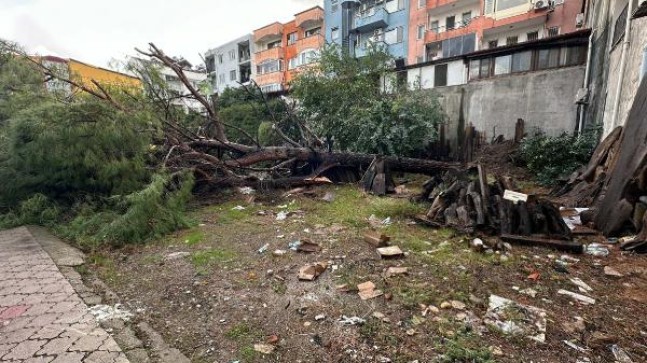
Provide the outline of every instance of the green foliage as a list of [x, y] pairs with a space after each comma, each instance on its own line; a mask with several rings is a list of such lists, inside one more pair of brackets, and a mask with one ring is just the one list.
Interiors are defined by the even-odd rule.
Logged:
[[42, 194], [35, 194], [28, 199], [21, 201], [17, 208], [3, 215], [0, 215], [0, 228], [11, 228], [23, 225], [38, 225], [51, 226], [59, 220], [61, 212], [58, 206], [51, 202], [47, 197]]
[[131, 243], [138, 243], [162, 236], [176, 230], [189, 227], [191, 222], [185, 217], [184, 209], [191, 196], [193, 181], [192, 175], [187, 173], [173, 176], [158, 174], [154, 175], [151, 182], [144, 188], [124, 196], [113, 196], [100, 211], [96, 211], [91, 208], [86, 208], [77, 215], [69, 224], [60, 231], [65, 236], [85, 243], [94, 246], [107, 242], [114, 246], [120, 246]]
[[485, 348], [471, 348], [464, 345], [459, 341], [449, 340], [443, 345], [446, 351], [440, 361], [442, 363], [496, 363], [491, 352]]
[[293, 93], [299, 104], [299, 115], [305, 119], [317, 133], [334, 137], [336, 146], [343, 150], [406, 156], [412, 156], [425, 149], [428, 143], [435, 139], [437, 127], [442, 120], [442, 112], [435, 95], [428, 93], [413, 93], [403, 89], [391, 94], [382, 91], [382, 82], [389, 77], [392, 61], [388, 55], [379, 51], [373, 51], [368, 56], [356, 59], [332, 44], [322, 50], [318, 65], [308, 69], [295, 79], [291, 85]]
[[584, 164], [588, 162], [592, 152], [597, 142], [597, 135], [593, 132], [587, 132], [579, 137], [574, 135], [563, 134], [556, 137], [550, 137], [543, 134], [538, 134], [533, 137], [524, 139], [519, 152], [521, 159], [529, 170], [534, 173], [537, 181], [542, 184], [547, 185], [553, 185], [557, 183], [560, 178], [566, 177], [571, 173]]
[[277, 145], [281, 143], [281, 139], [277, 132], [273, 128], [271, 122], [262, 122], [258, 128], [258, 140], [261, 145], [266, 146]]

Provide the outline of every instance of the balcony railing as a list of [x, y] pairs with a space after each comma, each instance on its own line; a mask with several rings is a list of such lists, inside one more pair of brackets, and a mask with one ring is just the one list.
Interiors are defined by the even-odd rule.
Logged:
[[305, 50], [310, 49], [319, 49], [324, 45], [325, 41], [324, 37], [320, 34], [317, 34], [301, 39], [295, 42], [298, 54]]
[[473, 18], [468, 22], [456, 24], [453, 28], [440, 27], [435, 29], [429, 29], [425, 35], [425, 42], [430, 43], [444, 40], [476, 32], [482, 29], [484, 25], [487, 22], [483, 16]]
[[265, 50], [259, 51], [254, 54], [254, 61], [255, 63], [259, 63], [265, 60], [278, 59], [283, 59], [284, 57], [284, 48], [282, 47], [274, 47], [276, 48], [272, 48]]
[[426, 5], [428, 10], [430, 10], [448, 5], [458, 5], [463, 6], [465, 5], [476, 4], [480, 2], [480, 0], [427, 0]]
[[384, 7], [374, 7], [362, 12], [358, 12], [356, 17], [354, 19], [354, 24], [353, 28], [358, 31], [363, 32], [386, 27], [388, 24], [388, 20], [389, 14]]

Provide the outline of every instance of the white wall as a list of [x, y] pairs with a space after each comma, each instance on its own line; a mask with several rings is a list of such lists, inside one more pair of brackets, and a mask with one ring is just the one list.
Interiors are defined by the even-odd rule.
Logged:
[[477, 3], [472, 5], [465, 6], [454, 8], [448, 9], [442, 12], [434, 11], [429, 15], [427, 25], [426, 23], [427, 29], [429, 29], [431, 22], [437, 20], [439, 23], [439, 32], [443, 32], [446, 31], [446, 18], [454, 15], [456, 27], [459, 27], [462, 22], [462, 14], [471, 11], [471, 15], [472, 19], [480, 16], [480, 7]]
[[484, 35], [482, 42], [482, 49], [488, 49], [488, 43], [493, 40], [498, 40], [498, 46], [505, 46], [506, 44], [507, 37], [514, 36], [518, 36], [518, 42], [524, 42], [528, 41], [527, 33], [537, 31], [540, 39], [544, 38], [546, 35], [546, 31], [543, 25], [537, 25], [533, 26], [515, 29], [511, 29], [508, 31], [488, 35]]
[[450, 62], [434, 64], [408, 70], [407, 73], [407, 81], [411, 89], [415, 89], [419, 88], [426, 89], [434, 88], [434, 84], [435, 66], [442, 64], [448, 64], [447, 86], [452, 86], [466, 84], [467, 82], [467, 68], [463, 60], [458, 60]]

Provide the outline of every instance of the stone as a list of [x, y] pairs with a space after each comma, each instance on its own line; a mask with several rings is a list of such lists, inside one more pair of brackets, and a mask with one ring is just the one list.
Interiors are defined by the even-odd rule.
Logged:
[[181, 252], [176, 252], [168, 254], [165, 256], [164, 260], [167, 262], [178, 260], [188, 257], [191, 255], [189, 252], [179, 251]]
[[609, 266], [605, 266], [604, 268], [604, 272], [606, 276], [617, 277], [623, 277], [624, 275], [615, 269]]
[[458, 310], [464, 310], [466, 307], [467, 306], [463, 303], [459, 301], [455, 300], [451, 301], [451, 307]]
[[452, 306], [452, 304], [446, 301], [445, 301], [441, 303], [440, 306], [441, 309], [450, 309]]

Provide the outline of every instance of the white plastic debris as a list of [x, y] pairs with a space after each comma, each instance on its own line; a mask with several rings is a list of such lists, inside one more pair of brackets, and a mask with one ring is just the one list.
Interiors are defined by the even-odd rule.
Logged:
[[250, 195], [255, 193], [255, 191], [253, 188], [249, 187], [242, 187], [238, 188], [239, 193], [240, 193], [244, 195]]
[[514, 301], [495, 295], [490, 295], [489, 300], [489, 307], [484, 320], [487, 325], [493, 326], [507, 334], [514, 335], [522, 335], [541, 343], [545, 342], [546, 330], [546, 311], [536, 307], [520, 304]]
[[234, 207], [233, 206], [232, 210], [241, 211], [246, 209], [246, 208], [240, 205], [238, 205]]
[[567, 208], [561, 207], [560, 212], [565, 223], [569, 228], [570, 230], [574, 230], [577, 226], [581, 226], [582, 224], [580, 216], [581, 213], [588, 210], [590, 208]]
[[287, 213], [282, 211], [277, 214], [276, 219], [277, 221], [281, 221], [287, 219]]
[[580, 352], [584, 353], [590, 350], [591, 349], [586, 349], [575, 344], [567, 340], [563, 340], [564, 343], [571, 348]]
[[605, 257], [609, 255], [609, 251], [608, 248], [607, 248], [602, 245], [598, 243], [593, 243], [586, 246], [585, 252], [590, 255], [592, 255], [598, 257]]
[[617, 362], [622, 363], [633, 363], [633, 361], [625, 351], [616, 344], [615, 344], [611, 346], [611, 350]]
[[572, 298], [581, 302], [584, 304], [591, 305], [595, 304], [595, 299], [594, 299], [590, 297], [586, 296], [566, 290], [562, 289], [560, 289], [557, 293], [562, 295], [566, 295], [571, 297]]
[[93, 315], [98, 322], [115, 319], [126, 321], [131, 321], [129, 320], [135, 316], [130, 311], [123, 309], [121, 304], [115, 304], [114, 306], [106, 305], [96, 305], [88, 308], [89, 313]]
[[344, 315], [342, 315], [342, 316], [339, 320], [339, 322], [343, 325], [361, 325], [365, 323], [367, 321], [364, 319], [356, 316], [350, 317], [348, 317]]
[[267, 251], [270, 245], [268, 244], [270, 243], [266, 243], [266, 244], [259, 248], [257, 252], [260, 254], [262, 254]]

